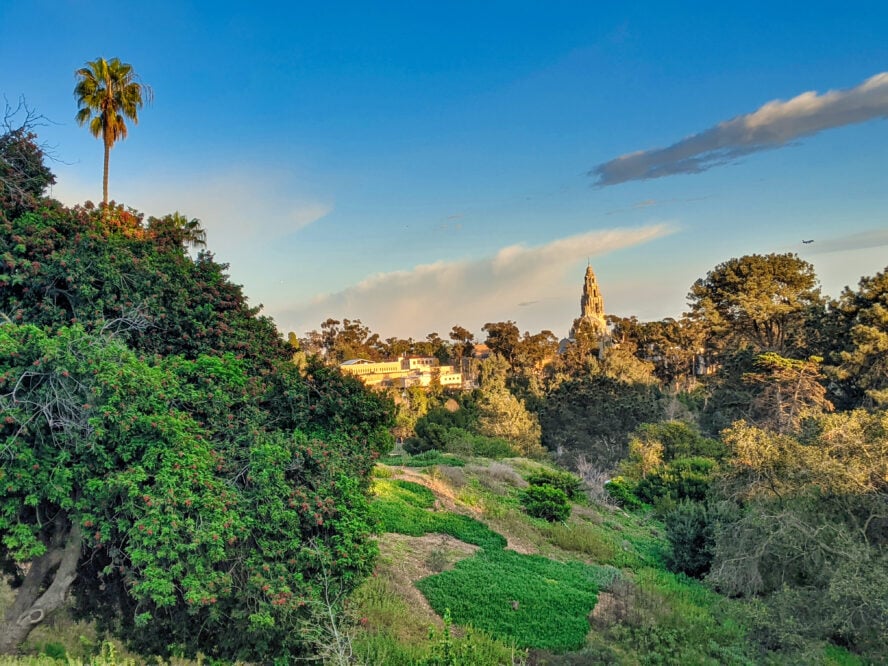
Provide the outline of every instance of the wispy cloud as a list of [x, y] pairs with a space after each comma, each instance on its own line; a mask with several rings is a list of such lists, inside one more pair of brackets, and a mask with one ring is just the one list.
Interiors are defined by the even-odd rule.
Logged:
[[735, 160], [750, 153], [780, 147], [800, 138], [813, 135], [828, 129], [888, 116], [888, 72], [882, 72], [853, 88], [819, 94], [813, 91], [803, 93], [787, 101], [775, 100], [764, 105], [754, 112], [724, 122], [666, 147], [627, 154], [599, 165], [588, 173], [600, 187], [629, 181], [649, 179], [684, 173], [697, 173]]
[[560, 239], [538, 246], [513, 245], [502, 248], [493, 255], [474, 260], [444, 261], [417, 266], [409, 270], [376, 274], [340, 292], [318, 296], [312, 301], [283, 312], [271, 313], [285, 329], [302, 332], [315, 327], [329, 316], [358, 318], [384, 336], [392, 335], [420, 337], [433, 330], [443, 334], [456, 324], [472, 327], [478, 333], [483, 322], [516, 319], [516, 309], [520, 306], [525, 314], [531, 305], [544, 306], [558, 318], [547, 325], [569, 327], [571, 314], [578, 296], [578, 276], [569, 274], [579, 261], [660, 238], [673, 232], [674, 226], [664, 223], [635, 228], [595, 231]]
[[821, 240], [813, 239], [812, 243], [804, 248], [807, 253], [814, 254], [822, 254], [875, 248], [884, 246], [888, 246], [888, 229], [875, 229]]
[[[256, 175], [257, 170], [231, 168], [226, 170], [192, 173], [171, 177], [164, 174], [151, 174], [121, 179], [114, 190], [117, 198], [149, 215], [160, 216], [177, 210], [188, 216], [201, 219], [208, 232], [210, 245], [218, 252], [237, 256], [245, 243], [270, 243], [290, 235], [323, 218], [333, 210], [333, 204], [301, 193], [301, 184], [284, 175], [277, 178]], [[67, 174], [54, 189], [53, 195], [69, 204], [78, 203], [94, 195], [95, 183], [85, 185]]]

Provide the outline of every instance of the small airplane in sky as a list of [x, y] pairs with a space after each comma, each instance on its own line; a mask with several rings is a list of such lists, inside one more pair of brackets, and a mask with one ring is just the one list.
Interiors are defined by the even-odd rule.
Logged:
[[810, 240], [802, 240], [802, 243], [805, 244], [809, 244], [814, 242], [814, 240], [812, 239]]

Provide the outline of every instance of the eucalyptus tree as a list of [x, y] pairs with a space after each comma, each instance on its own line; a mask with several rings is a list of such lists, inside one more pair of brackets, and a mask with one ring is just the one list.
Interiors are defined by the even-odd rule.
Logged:
[[126, 119], [138, 125], [138, 112], [152, 97], [151, 88], [140, 82], [131, 65], [114, 58], [108, 60], [98, 58], [74, 72], [78, 80], [74, 90], [78, 106], [76, 121], [82, 126], [87, 124], [93, 136], [102, 138], [104, 146], [103, 203], [108, 205], [108, 179], [110, 150], [117, 141], [126, 138], [128, 131]]

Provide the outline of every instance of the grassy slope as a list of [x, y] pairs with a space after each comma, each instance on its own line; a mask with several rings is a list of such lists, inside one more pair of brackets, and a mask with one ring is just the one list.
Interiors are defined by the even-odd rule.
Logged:
[[[519, 494], [524, 475], [538, 464], [521, 459], [497, 462], [479, 461], [459, 467], [437, 466], [416, 470], [380, 465], [377, 469], [374, 509], [385, 531], [412, 535], [440, 532], [481, 547], [438, 574], [427, 570], [412, 580], [438, 615], [448, 612], [455, 624], [480, 628], [463, 641], [485, 641], [484, 662], [478, 653], [464, 663], [513, 663], [521, 653], [533, 664], [726, 664], [779, 663], [771, 657], [753, 654], [742, 625], [742, 605], [717, 595], [695, 580], [667, 572], [662, 560], [666, 544], [660, 524], [612, 508], [576, 505], [567, 523], [550, 524], [527, 517], [520, 509]], [[355, 597], [365, 625], [357, 640], [358, 647], [387, 645], [388, 663], [421, 663], [442, 641], [422, 641], [418, 625], [425, 614], [414, 612], [403, 583], [388, 585], [402, 565], [396, 552], [381, 560], [376, 575]], [[852, 664], [848, 654], [826, 653], [820, 664]], [[396, 609], [415, 621], [393, 622], [385, 617]], [[368, 589], [376, 589], [375, 604], [366, 603]]]

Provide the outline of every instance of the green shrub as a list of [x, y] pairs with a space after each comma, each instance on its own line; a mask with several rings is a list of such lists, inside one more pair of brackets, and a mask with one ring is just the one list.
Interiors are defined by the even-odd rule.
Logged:
[[731, 520], [738, 509], [729, 504], [723, 503], [710, 505], [700, 502], [684, 500], [665, 516], [666, 535], [671, 547], [666, 558], [668, 569], [695, 577], [701, 577], [709, 571], [715, 550], [716, 531], [719, 524]]
[[566, 520], [570, 516], [571, 508], [567, 494], [560, 489], [547, 485], [531, 486], [521, 494], [521, 500], [525, 510], [531, 516], [544, 519], [550, 522]]
[[67, 657], [67, 650], [63, 644], [55, 642], [47, 642], [43, 647], [43, 654], [51, 658], [58, 660], [65, 660]]
[[703, 501], [707, 496], [716, 467], [716, 463], [713, 459], [700, 457], [678, 459], [659, 469], [639, 481], [634, 488], [634, 494], [643, 501], [652, 504], [657, 504], [662, 500], [670, 500], [673, 504], [682, 500]]
[[575, 500], [581, 497], [582, 480], [569, 472], [563, 471], [542, 469], [529, 475], [526, 479], [531, 486], [543, 486], [547, 485], [559, 489], [564, 492], [569, 499]]
[[627, 509], [639, 509], [644, 507], [644, 503], [634, 494], [634, 484], [623, 477], [617, 476], [610, 480], [605, 484], [605, 488], [609, 496], [620, 506]]
[[702, 457], [720, 460], [726, 457], [728, 452], [726, 445], [721, 441], [705, 437], [693, 426], [687, 423], [673, 420], [659, 423], [645, 423], [637, 428], [632, 436], [645, 441], [659, 441], [663, 447], [663, 458], [667, 461], [693, 457]]
[[518, 454], [508, 441], [499, 438], [477, 435], [472, 438], [472, 452], [475, 456], [493, 459], [501, 459], [511, 457]]
[[403, 443], [403, 447], [405, 452], [413, 456], [432, 450], [436, 450], [433, 444], [427, 440], [415, 437], [408, 437]]

